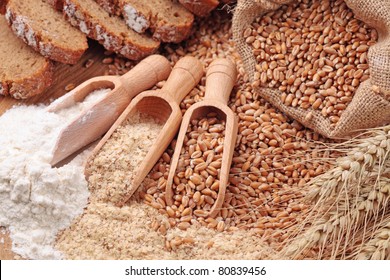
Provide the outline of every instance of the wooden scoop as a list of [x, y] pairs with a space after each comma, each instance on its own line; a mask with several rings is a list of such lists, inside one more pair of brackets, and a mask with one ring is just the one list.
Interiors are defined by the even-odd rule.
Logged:
[[210, 113], [216, 113], [218, 119], [226, 121], [225, 131], [225, 135], [221, 168], [219, 174], [219, 186], [218, 195], [213, 206], [209, 211], [208, 216], [215, 217], [220, 209], [224, 201], [225, 193], [229, 178], [229, 173], [233, 155], [238, 129], [238, 118], [227, 105], [230, 94], [237, 78], [237, 73], [235, 64], [225, 59], [218, 59], [211, 63], [207, 72], [205, 97], [204, 100], [193, 105], [186, 111], [180, 129], [171, 164], [166, 187], [166, 202], [170, 207], [173, 203], [173, 193], [172, 186], [183, 144], [190, 122], [195, 119], [199, 119], [205, 117]]
[[62, 109], [75, 105], [75, 103], [83, 101], [88, 94], [99, 89], [109, 88], [112, 90], [104, 98], [89, 108], [83, 111], [66, 126], [60, 133], [53, 151], [53, 157], [51, 161], [52, 166], [71, 155], [75, 152], [96, 140], [104, 134], [108, 130], [130, 102], [134, 96], [143, 91], [150, 88], [158, 82], [167, 78], [171, 70], [171, 66], [166, 58], [160, 55], [151, 55], [143, 60], [128, 72], [122, 76], [103, 76], [90, 79], [86, 81], [62, 97], [55, 101], [47, 108], [49, 112], [57, 112]]
[[[161, 90], [156, 90], [146, 91], [136, 96], [110, 129], [93, 150], [87, 163], [87, 167], [91, 161], [118, 127], [134, 114], [139, 113], [151, 116], [160, 121], [164, 124], [156, 140], [139, 166], [134, 172], [134, 177], [129, 191], [126, 197], [116, 205], [121, 207], [132, 195], [137, 189], [147, 175], [164, 152], [178, 131], [182, 118], [182, 114], [179, 105], [182, 100], [199, 82], [203, 74], [203, 67], [199, 60], [193, 57], [187, 56], [179, 60], [174, 67], [168, 79]], [[91, 175], [86, 172], [86, 176]]]

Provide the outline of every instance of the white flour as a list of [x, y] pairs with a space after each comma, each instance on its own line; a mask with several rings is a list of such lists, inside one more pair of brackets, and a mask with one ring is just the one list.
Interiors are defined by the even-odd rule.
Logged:
[[104, 96], [109, 90], [105, 89], [92, 92], [85, 101], [76, 105], [57, 114], [47, 112], [45, 106], [21, 106], [10, 109], [0, 118], [0, 225], [9, 228], [14, 252], [25, 258], [34, 259], [61, 259], [63, 255], [52, 247], [58, 231], [67, 227], [75, 217], [81, 214], [87, 203], [89, 193], [86, 181], [84, 177], [83, 163], [87, 155], [87, 151], [79, 155], [68, 164], [58, 168], [51, 168], [50, 164], [51, 154], [56, 139], [62, 127], [85, 108]]

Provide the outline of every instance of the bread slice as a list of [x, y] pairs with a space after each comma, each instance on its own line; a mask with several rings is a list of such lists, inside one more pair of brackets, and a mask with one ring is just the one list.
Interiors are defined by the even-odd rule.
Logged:
[[127, 4], [125, 0], [93, 0], [97, 3], [106, 11], [111, 15], [123, 16], [128, 27], [139, 33], [144, 33], [150, 26], [150, 22], [151, 14], [149, 6], [146, 1], [136, 1], [135, 8], [133, 4], [133, 6], [126, 6], [126, 9], [123, 7]]
[[170, 0], [146, 0], [142, 1], [136, 0], [94, 0], [98, 3], [107, 11], [111, 14], [122, 15], [126, 21], [127, 25], [138, 33], [142, 33], [149, 28], [150, 28], [153, 33], [153, 37], [163, 42], [169, 42], [178, 43], [184, 40], [189, 36], [194, 20], [193, 14], [191, 13], [176, 1]]
[[13, 0], [9, 0], [6, 7], [6, 18], [8, 22], [15, 34], [35, 50], [39, 52], [44, 56], [58, 62], [69, 64], [74, 64], [77, 62], [88, 47], [87, 39], [85, 35], [70, 25], [63, 17], [61, 13], [57, 11], [49, 4], [42, 0], [31, 0], [27, 1]]
[[51, 5], [55, 8], [60, 11], [62, 11], [63, 4], [63, 0], [43, 0], [47, 3]]
[[64, 12], [65, 16], [73, 26], [76, 26], [89, 37], [98, 41], [108, 50], [113, 51], [122, 55], [131, 60], [138, 60], [155, 52], [158, 48], [160, 43], [157, 41], [145, 35], [140, 34], [128, 28], [123, 20], [116, 16], [111, 16], [98, 4], [92, 0], [64, 0]]
[[190, 11], [196, 15], [202, 17], [206, 16], [214, 9], [219, 5], [219, 1], [217, 0], [179, 0], [180, 3]]
[[111, 15], [121, 16], [122, 14], [120, 5], [119, 0], [93, 0], [97, 3], [106, 11]]
[[25, 99], [40, 94], [51, 85], [54, 71], [54, 67], [50, 60], [45, 58], [28, 46], [21, 40], [16, 37], [8, 26], [3, 15], [0, 19], [0, 58], [1, 62], [0, 67], [0, 95], [10, 95], [15, 98], [20, 99]]

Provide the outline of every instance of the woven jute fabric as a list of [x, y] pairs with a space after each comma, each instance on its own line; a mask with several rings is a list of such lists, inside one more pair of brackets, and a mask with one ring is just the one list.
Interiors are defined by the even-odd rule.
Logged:
[[[351, 136], [359, 130], [390, 124], [390, 0], [345, 0], [346, 4], [352, 9], [356, 17], [378, 31], [379, 37], [378, 43], [370, 47], [368, 54], [368, 59], [370, 70], [370, 78], [359, 86], [351, 102], [342, 114], [336, 125], [332, 128], [330, 120], [322, 115], [319, 110], [296, 108], [284, 105], [281, 101], [281, 92], [277, 90], [268, 88], [257, 88], [258, 93], [276, 107], [304, 125], [329, 138], [339, 138]], [[236, 47], [244, 63], [245, 69], [251, 81], [253, 81], [255, 71], [256, 61], [251, 48], [245, 41], [244, 30], [249, 27], [256, 18], [270, 11], [276, 10], [282, 5], [292, 2], [291, 0], [239, 0], [233, 16], [233, 34]], [[305, 119], [306, 115], [312, 110], [313, 117], [309, 120]]]

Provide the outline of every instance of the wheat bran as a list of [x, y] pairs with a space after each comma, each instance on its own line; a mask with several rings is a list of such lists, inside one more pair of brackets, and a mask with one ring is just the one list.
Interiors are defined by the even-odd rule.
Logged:
[[[77, 220], [74, 224], [61, 235], [57, 243], [57, 249], [66, 252], [68, 258], [73, 259], [260, 259], [267, 255], [264, 245], [256, 234], [245, 231], [239, 231], [232, 233], [216, 233], [215, 230], [193, 226], [185, 231], [174, 229], [164, 236], [151, 228], [152, 219], [168, 220], [164, 217], [159, 215], [157, 210], [142, 203], [133, 202], [129, 205], [120, 208], [104, 203], [94, 203], [90, 205], [82, 217]], [[166, 241], [174, 240], [177, 236], [194, 240], [189, 243], [184, 243], [171, 250], [165, 248]]]
[[161, 122], [145, 114], [141, 114], [137, 112], [127, 119], [124, 124], [118, 127], [98, 153], [88, 164], [87, 171], [90, 175], [88, 179], [90, 191], [92, 192], [91, 201], [110, 202], [115, 204], [123, 199], [131, 185], [134, 176], [133, 172], [140, 164], [157, 137], [163, 125]]

